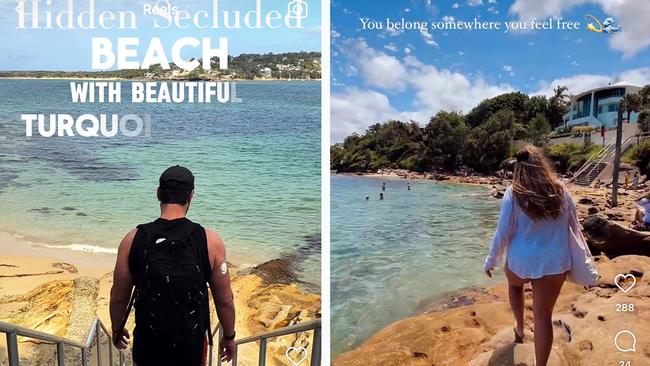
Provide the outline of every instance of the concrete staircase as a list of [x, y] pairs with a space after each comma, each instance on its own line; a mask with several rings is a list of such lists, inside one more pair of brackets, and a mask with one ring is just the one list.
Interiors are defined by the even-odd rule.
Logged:
[[581, 169], [581, 172], [574, 178], [573, 182], [578, 185], [584, 186], [588, 186], [600, 175], [603, 170], [607, 167], [608, 163], [600, 162], [589, 162], [585, 167], [585, 169]]
[[[592, 155], [578, 171], [574, 175], [572, 181], [576, 184], [583, 186], [590, 186], [595, 179], [600, 178], [602, 182], [610, 182], [613, 169], [613, 163], [615, 155], [616, 143], [615, 134], [611, 134], [606, 140], [604, 145], [599, 153]], [[638, 139], [646, 139], [648, 134], [642, 134], [637, 138], [638, 129], [636, 124], [624, 124], [622, 136], [622, 154], [635, 145]]]

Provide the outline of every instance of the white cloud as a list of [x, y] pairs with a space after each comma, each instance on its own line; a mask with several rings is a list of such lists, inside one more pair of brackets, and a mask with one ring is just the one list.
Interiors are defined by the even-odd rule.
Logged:
[[393, 37], [398, 36], [404, 33], [404, 30], [392, 28], [387, 28], [383, 33], [389, 36]]
[[621, 72], [618, 76], [618, 81], [624, 81], [628, 82], [642, 86], [650, 84], [650, 67], [646, 67], [642, 68], [634, 69]]
[[458, 3], [454, 3], [451, 7], [454, 9], [458, 9], [460, 6]]
[[625, 57], [630, 57], [650, 45], [650, 22], [647, 17], [649, 6], [647, 0], [549, 0], [542, 1], [535, 0], [516, 0], [508, 11], [523, 20], [528, 20], [534, 17], [558, 17], [565, 11], [576, 6], [588, 3], [594, 3], [600, 5], [605, 13], [615, 19], [623, 28], [622, 32], [612, 35], [601, 35], [609, 37], [609, 46], [614, 50], [622, 52]]
[[[481, 76], [471, 79], [460, 73], [445, 69], [439, 69], [432, 65], [423, 64], [413, 56], [407, 56], [404, 61], [409, 67], [409, 80], [416, 92], [416, 99], [413, 106], [417, 108], [417, 114], [428, 118], [436, 112], [440, 110], [467, 112], [484, 99], [515, 90], [510, 85], [490, 85]], [[426, 122], [421, 118], [418, 122]]]
[[570, 93], [575, 95], [591, 89], [605, 86], [610, 83], [621, 82], [621, 81], [641, 86], [650, 84], [650, 67], [633, 69], [610, 75], [604, 74], [581, 74], [563, 78], [556, 79], [552, 81], [541, 81], [539, 84], [539, 89], [532, 94], [539, 95], [553, 95], [553, 89], [559, 85], [568, 87]]
[[434, 47], [438, 47], [439, 46], [437, 42], [433, 39], [433, 37], [430, 33], [426, 32], [427, 33], [421, 33], [423, 39], [425, 43], [429, 45]]
[[517, 15], [520, 19], [529, 20], [535, 17], [555, 17], [560, 16], [563, 11], [572, 7], [586, 3], [593, 0], [547, 0], [543, 1], [535, 0], [516, 0], [510, 8], [509, 13]]
[[[332, 120], [332, 140], [337, 143], [353, 132], [362, 133], [369, 125], [391, 119], [414, 120], [424, 125], [433, 114], [440, 110], [467, 112], [484, 99], [515, 90], [507, 84], [492, 85], [480, 76], [476, 77], [469, 77], [461, 73], [439, 68], [422, 62], [405, 50], [406, 56], [402, 61], [369, 47], [362, 39], [345, 40], [351, 51], [347, 53], [349, 61], [359, 63], [360, 72], [369, 85], [396, 91], [395, 85], [401, 85], [403, 90], [412, 89], [414, 93], [414, 100], [408, 110], [399, 110], [392, 106], [387, 96], [374, 90], [360, 90], [353, 87], [331, 97]], [[395, 62], [381, 72], [362, 66], [369, 60], [375, 60], [388, 57]], [[375, 78], [393, 78], [397, 73], [400, 77], [392, 82], [379, 83]]]
[[455, 21], [455, 17], [448, 15], [446, 15], [442, 17], [442, 21], [445, 22], [453, 22]]
[[497, 0], [488, 0], [488, 3], [493, 4], [497, 4]]
[[515, 75], [513, 66], [509, 65], [503, 65], [502, 70], [507, 73], [511, 76], [513, 76]]
[[366, 41], [362, 39], [345, 39], [339, 46], [339, 50], [346, 58], [352, 62], [360, 69], [365, 81], [368, 85], [386, 90], [401, 91], [406, 87], [407, 81], [407, 74], [406, 70], [397, 58], [369, 47]]
[[331, 138], [333, 142], [341, 142], [346, 137], [355, 132], [362, 133], [371, 124], [382, 122], [392, 119], [403, 119], [404, 115], [395, 110], [391, 105], [387, 96], [375, 91], [364, 91], [353, 88], [349, 88], [342, 92], [332, 94], [331, 99]]
[[412, 52], [410, 48], [409, 47], [405, 47], [407, 48], [404, 48], [404, 53], [408, 55], [409, 54]]
[[392, 52], [397, 52], [397, 46], [392, 42], [390, 42], [390, 43], [384, 46], [384, 48]]
[[468, 5], [471, 6], [478, 6], [483, 5], [483, 1], [481, 0], [468, 0]]
[[487, 11], [493, 14], [499, 14], [499, 12], [496, 8], [492, 6], [487, 9]]

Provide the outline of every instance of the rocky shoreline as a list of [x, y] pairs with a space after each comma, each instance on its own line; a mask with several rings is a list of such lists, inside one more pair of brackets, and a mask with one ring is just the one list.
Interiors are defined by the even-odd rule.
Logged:
[[422, 173], [399, 169], [381, 169], [376, 172], [340, 172], [342, 173], [332, 172], [335, 174], [350, 176], [360, 176], [377, 178], [398, 179], [428, 180], [442, 182], [467, 184], [486, 185], [503, 185], [506, 178], [493, 175], [480, 175], [463, 172], [450, 173], [442, 172], [428, 172]]
[[[442, 308], [434, 308], [422, 314], [393, 323], [376, 334], [359, 347], [339, 356], [333, 364], [338, 366], [409, 365], [469, 365], [473, 366], [496, 365], [532, 366], [534, 350], [533, 339], [532, 298], [530, 290], [526, 289], [526, 339], [524, 344], [518, 345], [513, 344], [513, 320], [507, 301], [507, 285], [503, 283], [491, 288], [478, 290], [466, 290], [448, 296], [453, 299], [463, 298], [456, 307], [453, 303]], [[637, 338], [637, 351], [631, 354], [618, 352], [613, 343], [614, 335], [621, 330], [629, 330], [636, 334], [647, 334], [650, 329], [650, 287], [643, 274], [650, 270], [650, 258], [641, 256], [622, 256], [611, 260], [601, 258], [598, 265], [602, 278], [598, 285], [587, 290], [579, 286], [567, 283], [564, 287], [555, 308], [554, 325], [555, 341], [549, 365], [559, 366], [570, 365], [614, 365], [623, 360], [630, 361], [634, 364], [647, 364], [650, 360], [650, 340]], [[626, 294], [620, 291], [613, 282], [617, 273], [632, 273], [642, 276], [637, 281], [637, 285]], [[634, 312], [617, 312], [616, 304], [635, 303]]]
[[[611, 233], [630, 235], [650, 243], [650, 235], [628, 229], [634, 219], [635, 206], [633, 201], [648, 191], [622, 191], [619, 197], [619, 206], [612, 208], [609, 202], [609, 190], [577, 186], [567, 183], [577, 205], [579, 218], [594, 254], [598, 254], [598, 268], [602, 278], [598, 285], [588, 289], [568, 283], [564, 287], [556, 305], [554, 318], [555, 340], [550, 365], [575, 365], [616, 364], [620, 361], [630, 361], [634, 364], [650, 364], [650, 341], [637, 338], [637, 351], [633, 353], [621, 353], [614, 346], [613, 339], [617, 332], [626, 328], [636, 334], [647, 334], [650, 330], [650, 286], [643, 274], [650, 269], [650, 258], [644, 252], [643, 246], [618, 246], [621, 236], [609, 237]], [[526, 292], [526, 342], [522, 345], [514, 345], [512, 330], [513, 320], [507, 300], [507, 284], [503, 281], [491, 288], [469, 288], [443, 296], [412, 317], [397, 321], [380, 331], [356, 348], [340, 355], [333, 362], [334, 366], [413, 365], [505, 365], [532, 366], [534, 350], [533, 342], [532, 295], [529, 288]], [[508, 182], [498, 177], [452, 177], [443, 181], [474, 184], [488, 184], [494, 186], [493, 194], [496, 198]], [[637, 278], [637, 285], [627, 293], [620, 291], [613, 282], [617, 273], [634, 273]], [[436, 179], [429, 176], [391, 173], [362, 175], [367, 176], [403, 179]], [[634, 303], [636, 309], [631, 312], [617, 312], [616, 304]]]
[[[99, 317], [106, 326], [110, 328], [108, 306], [112, 281], [112, 269], [115, 259], [113, 255], [84, 253], [33, 247], [7, 234], [0, 234], [0, 317], [0, 321], [11, 323], [84, 342], [89, 328], [95, 317]], [[240, 338], [321, 317], [320, 295], [298, 283], [294, 264], [288, 260], [281, 261], [275, 260], [263, 263], [251, 269], [232, 266], [232, 284], [237, 312], [236, 329]], [[267, 346], [267, 365], [286, 365], [285, 350], [290, 347], [304, 347], [310, 350], [312, 341], [311, 332], [271, 339]], [[20, 337], [19, 346], [21, 365], [43, 365], [56, 363], [52, 346]], [[247, 346], [240, 349], [239, 365], [257, 365], [258, 360], [257, 347]], [[80, 364], [78, 352], [66, 351], [66, 364]], [[0, 338], [0, 364], [6, 364], [7, 358], [5, 338]], [[108, 339], [102, 339], [103, 356], [107, 356]], [[132, 333], [134, 316], [130, 315], [127, 327]], [[217, 323], [215, 314], [212, 318], [212, 327]], [[97, 359], [93, 349], [89, 359]], [[130, 360], [130, 349], [125, 353]]]

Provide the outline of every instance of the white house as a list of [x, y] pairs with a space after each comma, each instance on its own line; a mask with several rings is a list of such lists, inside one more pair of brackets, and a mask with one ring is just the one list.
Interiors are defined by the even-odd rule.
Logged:
[[[591, 125], [597, 127], [605, 126], [607, 128], [616, 126], [618, 115], [618, 107], [620, 102], [625, 95], [635, 93], [639, 91], [641, 87], [624, 82], [619, 82], [607, 86], [590, 90], [579, 94], [571, 98], [569, 110], [564, 116], [564, 125], [570, 127], [581, 125]], [[630, 123], [636, 123], [638, 120], [638, 113], [632, 113], [630, 117]]]

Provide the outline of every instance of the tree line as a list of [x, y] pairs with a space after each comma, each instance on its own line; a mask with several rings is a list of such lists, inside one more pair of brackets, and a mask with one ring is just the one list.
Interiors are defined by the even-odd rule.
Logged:
[[552, 97], [540, 96], [531, 97], [521, 92], [508, 93], [484, 100], [465, 115], [458, 112], [441, 111], [435, 114], [423, 128], [415, 122], [406, 122], [394, 120], [370, 126], [364, 134], [352, 134], [341, 143], [331, 146], [331, 168], [339, 172], [368, 172], [383, 168], [404, 169], [418, 172], [439, 170], [450, 171], [465, 167], [480, 173], [490, 173], [499, 169], [502, 162], [511, 155], [511, 147], [515, 139], [528, 138], [538, 145], [552, 129], [563, 124], [563, 117], [569, 105], [570, 98], [567, 88], [558, 86]]
[[[570, 97], [567, 87], [557, 86], [552, 97], [540, 96], [529, 96], [520, 92], [508, 93], [484, 100], [466, 114], [455, 112], [441, 111], [435, 114], [424, 127], [412, 121], [408, 122], [393, 120], [372, 125], [362, 134], [352, 134], [342, 142], [331, 146], [331, 167], [338, 172], [369, 172], [387, 168], [402, 169], [419, 172], [430, 171], [443, 171], [452, 172], [459, 169], [468, 169], [475, 172], [489, 174], [501, 169], [504, 163], [513, 153], [513, 142], [517, 139], [525, 139], [538, 146], [545, 146], [548, 136], [557, 135], [563, 123], [563, 117], [569, 109]], [[550, 146], [546, 153], [554, 161], [559, 172], [563, 173], [575, 170], [592, 154], [597, 152], [598, 146], [583, 146], [575, 144], [562, 144]], [[639, 123], [641, 131], [650, 132], [650, 84], [637, 93], [626, 95], [621, 104], [627, 118], [634, 112], [639, 113]], [[640, 158], [650, 155], [642, 149], [635, 152], [640, 164], [650, 164], [647, 159]], [[596, 126], [586, 127], [575, 128], [581, 133], [591, 133]], [[650, 166], [643, 168], [650, 171]]]
[[[236, 56], [229, 56], [229, 67], [225, 70], [220, 70], [218, 62], [216, 58], [211, 61], [211, 70], [203, 70], [200, 66], [188, 73], [183, 73], [180, 67], [172, 63], [167, 71], [158, 64], [153, 65], [146, 69], [133, 69], [101, 71], [0, 71], [0, 77], [70, 78], [95, 78], [140, 79], [181, 79], [185, 80], [210, 79], [226, 79], [230, 78], [251, 80], [269, 76], [264, 74], [263, 69], [267, 68], [271, 69], [270, 78], [281, 79], [321, 79], [321, 52], [290, 52], [292, 53], [243, 54]], [[180, 72], [178, 76], [173, 73]]]

